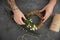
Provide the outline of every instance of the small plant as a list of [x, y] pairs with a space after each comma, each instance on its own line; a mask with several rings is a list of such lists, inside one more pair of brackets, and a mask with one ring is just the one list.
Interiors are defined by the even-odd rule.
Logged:
[[26, 23], [27, 28], [29, 28], [29, 29], [34, 31], [37, 30], [37, 26], [32, 22], [32, 19], [27, 19], [29, 20], [25, 20], [25, 25]]

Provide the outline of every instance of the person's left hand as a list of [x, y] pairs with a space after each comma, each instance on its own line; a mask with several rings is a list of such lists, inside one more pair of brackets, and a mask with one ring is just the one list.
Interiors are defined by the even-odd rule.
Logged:
[[41, 19], [43, 19], [43, 23], [49, 18], [52, 13], [54, 6], [55, 5], [49, 4], [47, 5], [41, 10], [39, 11], [41, 12], [46, 11], [45, 16]]

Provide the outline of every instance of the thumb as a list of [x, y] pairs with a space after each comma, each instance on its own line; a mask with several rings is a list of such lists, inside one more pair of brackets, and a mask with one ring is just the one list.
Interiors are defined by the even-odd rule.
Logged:
[[45, 7], [41, 10], [39, 11], [42, 12], [44, 11], [46, 7]]
[[22, 17], [26, 20], [27, 20], [25, 16]]

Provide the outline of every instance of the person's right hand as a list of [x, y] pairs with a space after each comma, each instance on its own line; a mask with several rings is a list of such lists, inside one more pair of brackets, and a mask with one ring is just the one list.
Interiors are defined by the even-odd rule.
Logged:
[[8, 0], [8, 2], [11, 7], [14, 14], [14, 19], [16, 23], [21, 25], [25, 25], [25, 24], [22, 19], [22, 18], [26, 20], [25, 16], [24, 15], [18, 8], [15, 3], [15, 0]]
[[26, 20], [26, 19], [23, 13], [18, 9], [13, 11], [14, 15], [14, 19], [16, 23], [21, 25], [25, 25], [25, 24], [22, 19], [22, 18]]

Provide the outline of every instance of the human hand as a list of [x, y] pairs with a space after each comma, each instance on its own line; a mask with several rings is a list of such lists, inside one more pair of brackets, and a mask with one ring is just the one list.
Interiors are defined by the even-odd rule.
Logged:
[[50, 4], [46, 5], [42, 10], [39, 11], [41, 12], [45, 11], [46, 12], [44, 17], [41, 19], [43, 19], [43, 23], [49, 18], [52, 13], [54, 6], [55, 5]]
[[13, 11], [14, 13], [14, 19], [16, 23], [21, 25], [25, 25], [25, 24], [22, 19], [22, 18], [26, 20], [26, 19], [23, 13], [18, 9], [19, 10], [15, 10]]
[[22, 18], [26, 20], [25, 16], [24, 15], [19, 9], [15, 3], [15, 0], [8, 0], [9, 5], [10, 5], [12, 10], [14, 14], [14, 19], [16, 23], [21, 25], [25, 25], [25, 24], [22, 19]]

